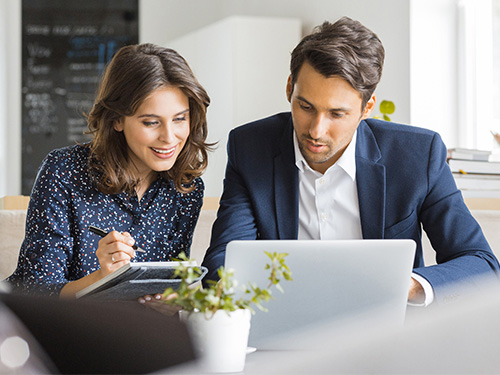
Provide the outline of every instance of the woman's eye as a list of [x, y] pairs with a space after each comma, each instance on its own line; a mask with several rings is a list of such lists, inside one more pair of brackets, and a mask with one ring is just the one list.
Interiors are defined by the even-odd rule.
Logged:
[[186, 117], [184, 116], [180, 117], [177, 117], [172, 120], [175, 122], [181, 122], [186, 121]]
[[153, 126], [158, 124], [160, 122], [156, 121], [145, 121], [142, 123], [146, 126]]

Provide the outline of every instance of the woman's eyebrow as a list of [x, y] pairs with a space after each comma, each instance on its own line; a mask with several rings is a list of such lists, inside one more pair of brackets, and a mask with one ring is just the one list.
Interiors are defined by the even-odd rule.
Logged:
[[187, 109], [186, 109], [174, 115], [174, 116], [178, 116], [186, 113], [189, 112], [189, 108]]
[[[156, 114], [152, 114], [146, 113], [138, 116], [138, 118], [149, 117], [158, 118], [162, 117]], [[190, 111], [188, 110], [190, 109], [186, 109], [184, 110], [179, 112], [173, 115], [174, 117], [177, 116], [184, 114]]]

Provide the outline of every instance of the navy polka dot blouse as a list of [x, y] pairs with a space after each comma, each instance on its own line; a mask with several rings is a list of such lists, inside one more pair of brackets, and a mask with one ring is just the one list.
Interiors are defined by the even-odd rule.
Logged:
[[195, 190], [186, 194], [178, 193], [172, 181], [159, 177], [149, 188], [139, 202], [137, 196], [124, 193], [112, 195], [99, 192], [89, 178], [88, 167], [89, 149], [81, 144], [52, 151], [44, 160], [39, 170], [31, 196], [27, 217], [25, 238], [21, 248], [17, 269], [9, 279], [15, 287], [28, 294], [44, 294], [57, 295], [67, 282], [76, 280], [97, 270], [100, 266], [95, 252], [101, 238], [87, 229], [90, 224], [108, 231], [129, 232], [137, 243], [146, 253], [136, 252], [136, 257], [131, 261], [167, 261], [184, 251], [188, 256], [194, 230], [202, 204], [204, 186], [200, 177], [194, 180]]

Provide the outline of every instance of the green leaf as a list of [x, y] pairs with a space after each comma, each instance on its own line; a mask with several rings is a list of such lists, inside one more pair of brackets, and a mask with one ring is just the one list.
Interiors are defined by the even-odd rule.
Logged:
[[383, 100], [380, 104], [380, 112], [383, 114], [388, 114], [386, 115], [393, 114], [395, 111], [395, 104], [391, 101], [387, 100]]
[[[178, 289], [174, 291], [172, 288], [165, 289], [163, 302], [167, 304], [177, 305], [188, 311], [198, 311], [206, 313], [213, 314], [218, 310], [223, 310], [227, 312], [239, 309], [250, 309], [254, 314], [254, 311], [249, 305], [254, 304], [263, 311], [267, 311], [260, 303], [269, 301], [272, 297], [271, 287], [275, 287], [282, 292], [284, 291], [279, 283], [281, 278], [292, 281], [290, 268], [285, 264], [285, 257], [289, 254], [285, 253], [273, 253], [265, 252], [272, 262], [265, 265], [265, 269], [270, 271], [269, 284], [266, 288], [262, 288], [253, 283], [249, 283], [248, 286], [241, 286], [245, 296], [236, 301], [234, 299], [234, 289], [238, 283], [234, 280], [234, 271], [221, 267], [217, 270], [220, 280], [217, 282], [208, 280], [206, 288], [202, 288], [200, 284], [196, 286], [191, 285], [194, 280], [201, 275], [201, 268], [195, 267], [184, 264], [178, 264], [173, 277], [181, 279]], [[187, 256], [183, 253], [178, 256], [182, 260], [188, 260]], [[170, 296], [169, 300], [164, 299], [168, 296]]]

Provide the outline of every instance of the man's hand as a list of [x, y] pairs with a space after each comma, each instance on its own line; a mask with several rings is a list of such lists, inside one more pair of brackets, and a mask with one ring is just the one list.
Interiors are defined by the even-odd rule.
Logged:
[[409, 291], [408, 296], [408, 302], [414, 303], [416, 304], [420, 304], [424, 303], [425, 299], [425, 293], [423, 288], [420, 283], [415, 280], [415, 279], [411, 278]]

